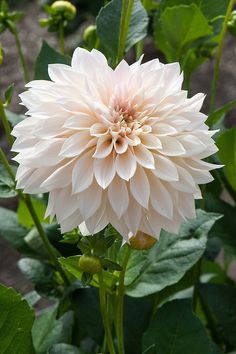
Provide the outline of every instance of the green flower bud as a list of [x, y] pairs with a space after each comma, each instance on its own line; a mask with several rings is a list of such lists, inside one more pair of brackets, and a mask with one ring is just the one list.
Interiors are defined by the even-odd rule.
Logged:
[[47, 18], [41, 18], [43, 19], [39, 19], [39, 23], [41, 27], [47, 27], [51, 25], [51, 19]]
[[94, 48], [97, 40], [97, 36], [96, 27], [95, 25], [90, 25], [84, 30], [83, 35], [83, 39], [86, 43], [89, 50], [90, 48], [90, 50]]
[[130, 239], [130, 247], [133, 249], [143, 250], [151, 248], [156, 242], [157, 240], [154, 238], [143, 232], [139, 231], [138, 230], [137, 234]]
[[236, 11], [233, 11], [231, 14], [231, 15], [227, 23], [227, 28], [230, 33], [234, 36], [236, 36]]
[[77, 11], [75, 6], [71, 3], [69, 1], [59, 0], [57, 1], [56, 1], [51, 5], [51, 9], [55, 12], [53, 13], [61, 15], [67, 20], [73, 20], [75, 16]]
[[87, 273], [91, 274], [95, 274], [101, 272], [102, 270], [102, 266], [99, 258], [94, 256], [90, 256], [82, 255], [79, 260], [79, 265], [80, 269]]

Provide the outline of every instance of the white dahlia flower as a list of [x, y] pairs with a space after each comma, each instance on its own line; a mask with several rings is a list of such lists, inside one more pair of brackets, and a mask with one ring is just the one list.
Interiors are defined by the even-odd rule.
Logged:
[[19, 164], [17, 175], [17, 187], [23, 189], [27, 193], [41, 193], [50, 192], [46, 216], [56, 217], [63, 233], [79, 226], [82, 233], [93, 234], [101, 230], [110, 222], [127, 241], [140, 230], [158, 239], [161, 229], [177, 233], [181, 223], [185, 218], [195, 218], [194, 200], [201, 197], [198, 184], [210, 182], [213, 176], [208, 172], [216, 166], [201, 160], [218, 151], [212, 138], [213, 133], [205, 124], [206, 116], [199, 111], [204, 99], [204, 94], [198, 94], [191, 98], [187, 98], [187, 91], [181, 89], [183, 78], [178, 63], [164, 65], [156, 59], [143, 64], [139, 61], [130, 66], [123, 60], [114, 70], [108, 66], [106, 58], [97, 50], [88, 51], [78, 47], [73, 54], [71, 66], [56, 64], [49, 65], [48, 71], [51, 81], [33, 81], [27, 84], [29, 90], [20, 95], [22, 102], [28, 109], [26, 118], [13, 129], [13, 135], [17, 137], [12, 150], [19, 153], [15, 159]]

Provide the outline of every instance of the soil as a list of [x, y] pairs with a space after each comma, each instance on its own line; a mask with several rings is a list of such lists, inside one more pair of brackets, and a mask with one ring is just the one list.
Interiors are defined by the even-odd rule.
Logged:
[[[39, 27], [38, 23], [38, 19], [44, 16], [37, 2], [32, 1], [21, 8], [25, 13], [23, 20], [18, 24], [19, 34], [28, 65], [32, 76], [35, 58], [40, 49], [42, 42], [43, 38], [53, 47], [57, 48], [57, 41], [54, 35]], [[0, 91], [2, 94], [10, 83], [15, 82], [15, 90], [10, 110], [18, 113], [22, 113], [22, 108], [19, 104], [18, 94], [23, 91], [24, 83], [22, 72], [15, 45], [14, 38], [8, 31], [0, 35], [0, 41], [4, 49], [4, 63], [0, 68]], [[236, 66], [235, 61], [236, 39], [229, 35], [225, 42], [224, 52], [221, 64], [221, 69], [217, 97], [217, 105], [218, 107], [235, 98], [236, 86]], [[7, 242], [0, 238], [0, 282], [8, 286], [12, 286], [16, 289], [24, 293], [28, 292], [32, 287], [25, 279], [20, 272], [17, 266], [17, 262], [20, 256], [16, 251], [11, 248]], [[199, 92], [209, 93], [213, 69], [214, 60], [208, 60], [199, 70], [194, 73], [190, 90], [192, 94]], [[161, 55], [154, 47], [152, 43], [148, 40], [145, 47], [146, 56], [147, 60]], [[75, 47], [81, 32], [80, 30], [67, 38], [68, 49]], [[0, 199], [0, 206], [8, 207], [14, 210], [17, 206], [17, 199], [7, 200]], [[0, 146], [9, 154], [7, 141], [4, 136], [3, 131], [0, 126]], [[227, 124], [232, 125], [234, 121], [236, 111], [233, 109], [227, 119]], [[206, 98], [203, 110], [207, 113], [209, 106], [209, 95]]]

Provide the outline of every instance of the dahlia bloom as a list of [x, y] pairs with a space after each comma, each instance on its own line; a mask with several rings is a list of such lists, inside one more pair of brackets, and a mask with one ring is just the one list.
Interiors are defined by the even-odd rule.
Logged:
[[183, 219], [195, 217], [195, 199], [202, 198], [198, 184], [210, 182], [213, 176], [208, 172], [216, 166], [201, 160], [218, 151], [211, 136], [215, 133], [210, 131], [205, 123], [206, 116], [199, 111], [204, 99], [204, 94], [198, 94], [191, 98], [187, 98], [187, 91], [181, 89], [183, 78], [178, 63], [164, 65], [156, 59], [143, 64], [139, 61], [129, 66], [123, 59], [115, 70], [109, 67], [103, 54], [96, 50], [89, 51], [78, 47], [73, 54], [71, 66], [56, 64], [49, 65], [48, 71], [51, 81], [38, 80], [26, 84], [29, 90], [20, 95], [22, 102], [27, 108], [27, 117], [14, 128], [12, 133], [16, 138], [12, 149], [19, 154], [14, 158], [19, 164], [17, 175], [17, 188], [22, 188], [27, 193], [41, 193], [50, 192], [46, 216], [56, 217], [63, 233], [78, 226], [83, 234], [93, 234], [101, 230], [110, 222], [126, 241], [139, 230], [158, 239], [161, 229], [177, 233]]

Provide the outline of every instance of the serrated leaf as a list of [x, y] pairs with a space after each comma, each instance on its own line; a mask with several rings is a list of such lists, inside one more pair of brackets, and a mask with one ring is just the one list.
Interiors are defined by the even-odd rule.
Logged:
[[[190, 5], [183, 5], [168, 7], [161, 13], [160, 17], [156, 17], [154, 28], [155, 28], [154, 37], [157, 45], [165, 55], [170, 62], [178, 60], [180, 61], [182, 54], [183, 48], [193, 42], [200, 38], [208, 36], [212, 34], [212, 29], [208, 22], [207, 18], [202, 13], [198, 6], [192, 4]], [[179, 31], [176, 31], [177, 27]]]
[[[9, 176], [1, 162], [0, 163], [0, 198], [8, 198], [15, 197], [17, 194], [14, 183], [10, 177]], [[14, 166], [10, 166], [13, 167], [14, 169]]]
[[218, 154], [222, 163], [225, 165], [224, 168], [225, 174], [228, 180], [228, 181], [234, 190], [236, 190], [236, 172], [235, 174], [236, 168], [236, 127], [231, 128], [224, 131], [217, 137], [216, 143], [219, 149]]
[[24, 118], [24, 115], [20, 114], [17, 114], [6, 109], [5, 112], [8, 120], [11, 124], [13, 127], [17, 124], [21, 122]]
[[[20, 202], [17, 211], [18, 219], [21, 225], [22, 225], [27, 228], [32, 228], [30, 227], [34, 226], [34, 222], [28, 208], [23, 200], [20, 200]], [[44, 218], [46, 207], [45, 203], [34, 198], [31, 199], [31, 200], [36, 213], [40, 222], [46, 222]]]
[[[178, 235], [162, 232], [160, 239], [146, 254], [146, 262], [142, 260], [143, 265], [135, 279], [129, 285], [125, 279], [126, 287], [126, 294], [136, 297], [140, 297], [152, 294], [165, 288], [165, 287], [176, 283], [183, 277], [187, 270], [191, 268], [199, 259], [202, 255], [206, 247], [207, 234], [215, 222], [220, 217], [219, 214], [207, 213], [201, 210], [198, 210], [196, 219], [195, 219], [183, 224]], [[126, 277], [129, 277], [129, 268], [127, 268]], [[139, 264], [139, 258], [137, 255], [135, 262]], [[140, 253], [140, 257], [144, 257], [145, 254]]]
[[180, 354], [187, 353], [198, 354], [202, 353], [207, 354], [211, 354], [210, 343], [206, 330], [198, 317], [193, 314], [191, 307], [191, 302], [188, 300], [174, 300], [163, 305], [156, 313], [148, 329], [144, 335], [143, 342], [143, 350], [152, 347], [154, 344], [153, 353], [164, 354], [170, 353], [173, 354]]
[[72, 334], [73, 318], [73, 312], [71, 311], [66, 312], [65, 314], [58, 319], [56, 319], [57, 313], [57, 306], [53, 306], [50, 310], [47, 309], [45, 313], [40, 316], [34, 323], [32, 331], [33, 341], [37, 354], [44, 354], [54, 345], [58, 343], [64, 343], [69, 344], [71, 339]]
[[19, 224], [17, 216], [18, 215], [14, 212], [5, 208], [0, 208], [0, 235], [6, 240], [16, 249], [24, 253], [25, 252], [30, 251], [30, 249], [26, 243], [25, 244], [24, 238], [28, 231], [23, 227]]
[[[121, 14], [122, 6], [122, 0], [112, 0], [101, 9], [96, 19], [97, 33], [100, 39], [102, 44], [114, 60], [117, 56], [119, 39], [120, 25]], [[147, 32], [148, 18], [146, 11], [143, 6], [141, 0], [134, 0], [133, 5], [126, 43], [126, 52], [136, 43], [145, 37]]]
[[49, 298], [54, 299], [60, 296], [60, 292], [57, 290], [57, 286], [55, 277], [53, 269], [47, 264], [39, 260], [31, 258], [23, 258], [18, 261], [18, 266], [26, 278], [32, 282], [35, 286], [36, 291], [42, 296]]
[[207, 306], [215, 323], [215, 327], [217, 331], [219, 336], [228, 342], [231, 346], [236, 347], [236, 304], [235, 300], [236, 296], [236, 291], [235, 287], [227, 285], [219, 284], [199, 284], [197, 288], [199, 293], [202, 300]]
[[36, 61], [34, 77], [35, 80], [50, 80], [48, 73], [48, 66], [49, 64], [58, 63], [70, 65], [71, 60], [70, 58], [59, 53], [52, 48], [44, 41], [42, 45], [41, 49]]
[[1, 327], [0, 336], [0, 353], [5, 354], [18, 353], [31, 354], [35, 353], [32, 342], [31, 333], [31, 329], [33, 324], [34, 318], [34, 311], [29, 306], [26, 300], [22, 299], [22, 298], [14, 289], [6, 287], [0, 284], [0, 329]]
[[108, 259], [101, 259], [101, 262], [103, 267], [108, 269], [112, 271], [115, 270], [113, 271], [117, 270], [115, 271], [121, 271], [123, 269], [119, 264]]
[[12, 95], [13, 97], [14, 87], [14, 83], [10, 85], [9, 85], [4, 94], [5, 98], [5, 105], [7, 106], [11, 103]]
[[223, 106], [218, 109], [210, 115], [209, 116], [206, 123], [210, 126], [214, 125], [215, 124], [227, 113], [232, 109], [234, 108], [236, 104], [236, 100], [232, 100]]

